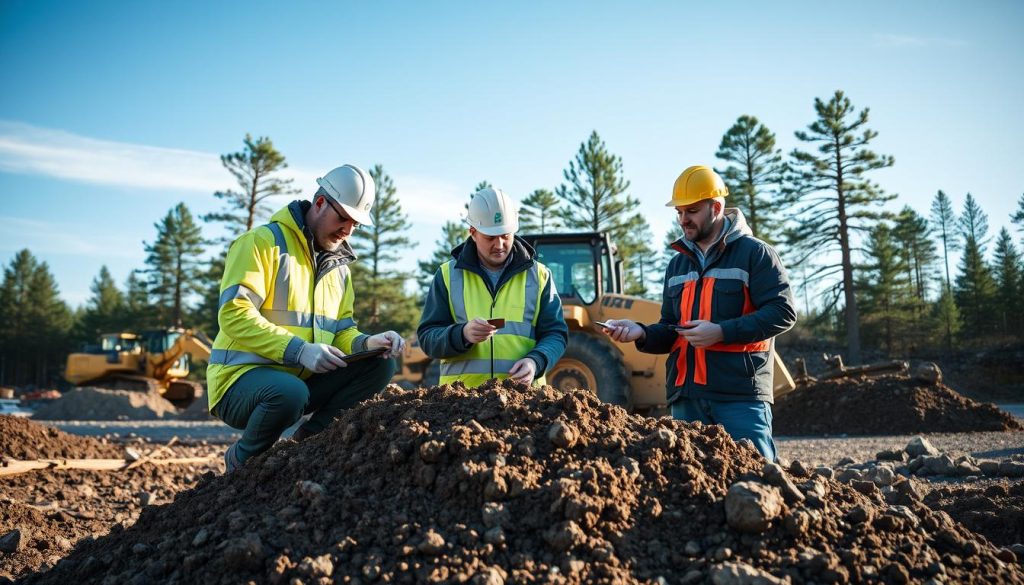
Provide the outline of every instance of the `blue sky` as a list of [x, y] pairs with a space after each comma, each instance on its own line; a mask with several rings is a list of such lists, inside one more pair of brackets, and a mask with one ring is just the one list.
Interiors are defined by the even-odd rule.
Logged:
[[969, 190], [989, 215], [994, 237], [1024, 191], [1024, 116], [1019, 104], [1024, 88], [1024, 2], [735, 2], [727, 3], [630, 2], [361, 2], [69, 2], [0, 0], [0, 234], [0, 259], [6, 266], [17, 250], [27, 247], [53, 269], [65, 299], [74, 305], [87, 301], [90, 282], [105, 263], [119, 282], [144, 262], [143, 244], [155, 236], [153, 224], [181, 200], [198, 215], [220, 207], [212, 192], [234, 186], [216, 156], [240, 150], [245, 133], [269, 136], [286, 156], [304, 196], [315, 189], [314, 179], [337, 164], [385, 165], [413, 222], [414, 245], [400, 264], [407, 269], [430, 254], [443, 222], [457, 217], [472, 187], [484, 178], [519, 198], [536, 188], [556, 186], [580, 144], [595, 128], [622, 163], [659, 246], [673, 214], [662, 206], [679, 171], [694, 163], [718, 164], [713, 156], [723, 132], [742, 114], [755, 115], [775, 133], [784, 152], [798, 145], [792, 133], [814, 121], [813, 100], [843, 89], [857, 107], [871, 107], [871, 127], [879, 132], [874, 150], [895, 156], [896, 165], [872, 177], [903, 203], [925, 214], [937, 189], [946, 190], [959, 208]]

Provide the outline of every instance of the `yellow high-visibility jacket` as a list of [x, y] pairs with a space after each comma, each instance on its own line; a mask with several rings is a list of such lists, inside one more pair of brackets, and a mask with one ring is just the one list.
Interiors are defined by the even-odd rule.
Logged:
[[346, 353], [365, 350], [367, 336], [359, 331], [353, 318], [354, 293], [348, 265], [356, 258], [346, 242], [342, 250], [323, 259], [318, 267], [310, 240], [304, 232], [304, 214], [310, 202], [295, 201], [273, 215], [269, 224], [252, 229], [233, 242], [227, 255], [221, 289], [218, 319], [220, 330], [214, 342], [207, 374], [209, 408], [213, 409], [231, 386], [246, 372], [256, 367], [270, 367], [291, 373], [304, 379], [312, 374], [298, 363], [298, 354], [304, 342], [324, 343], [337, 347]]

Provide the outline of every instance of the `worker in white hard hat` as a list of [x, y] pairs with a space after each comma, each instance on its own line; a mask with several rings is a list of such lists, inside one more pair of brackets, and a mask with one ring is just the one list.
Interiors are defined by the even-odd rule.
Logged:
[[[272, 446], [284, 431], [306, 414], [312, 415], [292, 436], [299, 441], [324, 430], [342, 409], [346, 409], [384, 389], [395, 371], [394, 357], [403, 350], [403, 338], [392, 330], [370, 335], [358, 330], [353, 314], [354, 293], [349, 265], [357, 259], [348, 239], [359, 226], [371, 224], [371, 210], [375, 196], [375, 183], [369, 174], [355, 165], [342, 165], [317, 180], [319, 187], [309, 201], [295, 200], [274, 214], [269, 223], [244, 233], [231, 244], [225, 263], [218, 316], [220, 330], [215, 340], [207, 372], [209, 412], [244, 434], [224, 455], [228, 472]], [[378, 355], [363, 359], [368, 350], [377, 350]]]
[[770, 245], [754, 237], [740, 209], [725, 207], [728, 190], [721, 177], [708, 166], [696, 165], [685, 169], [674, 184], [671, 200], [665, 205], [674, 208], [684, 235], [671, 246], [678, 252], [670, 261], [665, 278], [660, 322], [645, 325], [624, 319], [607, 320], [606, 333], [617, 342], [634, 342], [640, 352], [670, 355], [666, 363], [667, 399], [675, 419], [722, 425], [735, 440], [748, 439], [769, 461], [778, 458], [772, 436], [773, 362], [771, 355], [773, 338], [791, 328], [796, 322], [795, 304], [785, 270], [779, 256]]
[[500, 189], [485, 188], [474, 194], [468, 209], [469, 238], [451, 251], [452, 259], [439, 266], [427, 296], [417, 333], [419, 345], [427, 355], [440, 361], [440, 384], [462, 381], [468, 387], [477, 386], [491, 379], [511, 379], [524, 384], [543, 385], [545, 373], [563, 356], [568, 339], [568, 330], [563, 317], [561, 303], [548, 268], [536, 260], [534, 248], [515, 235], [519, 227], [517, 207], [514, 201]]

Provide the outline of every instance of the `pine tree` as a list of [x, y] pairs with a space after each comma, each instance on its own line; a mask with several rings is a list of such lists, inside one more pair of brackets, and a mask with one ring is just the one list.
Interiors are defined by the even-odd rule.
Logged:
[[844, 303], [845, 328], [850, 363], [861, 363], [859, 319], [855, 286], [853, 253], [858, 244], [853, 235], [875, 223], [886, 215], [871, 209], [882, 205], [896, 196], [886, 194], [865, 176], [867, 172], [892, 166], [895, 162], [891, 156], [877, 154], [866, 147], [878, 134], [867, 128], [869, 109], [865, 108], [858, 113], [842, 91], [837, 91], [827, 103], [816, 97], [815, 108], [818, 119], [808, 126], [808, 132], [798, 131], [794, 134], [800, 141], [818, 145], [817, 153], [794, 149], [791, 154], [793, 162], [786, 181], [788, 198], [795, 210], [796, 226], [786, 232], [788, 243], [801, 253], [798, 264], [813, 256], [818, 258], [839, 251], [839, 263], [823, 266], [817, 277], [821, 279], [839, 279], [825, 312], [829, 311], [842, 296]]
[[963, 330], [968, 338], [977, 339], [992, 333], [994, 328], [994, 305], [997, 294], [996, 285], [991, 269], [984, 258], [988, 227], [987, 216], [977, 204], [969, 192], [958, 225], [960, 234], [963, 239], [963, 252], [960, 265], [960, 271], [956, 278], [954, 291], [957, 305], [963, 324]]
[[520, 227], [520, 233], [537, 234], [551, 233], [558, 230], [559, 225], [556, 215], [560, 201], [552, 192], [546, 189], [537, 189], [524, 199], [519, 211]]
[[776, 148], [776, 136], [755, 117], [743, 114], [723, 136], [715, 156], [731, 163], [720, 172], [730, 191], [729, 201], [741, 209], [755, 237], [771, 242], [778, 232], [781, 222], [773, 213], [773, 196], [777, 195], [783, 179], [783, 167], [781, 150]]
[[649, 226], [640, 213], [632, 213], [639, 204], [637, 199], [627, 194], [631, 182], [624, 178], [621, 158], [610, 153], [595, 130], [580, 147], [575, 157], [563, 173], [566, 182], [556, 187], [556, 194], [563, 204], [555, 214], [570, 231], [607, 232], [618, 247], [620, 255], [627, 269], [625, 290], [637, 292], [646, 289], [644, 271], [647, 265], [647, 259], [637, 259], [636, 254], [650, 255], [649, 239]]
[[272, 211], [264, 202], [268, 197], [292, 195], [300, 191], [291, 187], [292, 179], [283, 179], [276, 175], [288, 166], [283, 155], [275, 149], [271, 140], [265, 136], [253, 140], [250, 134], [245, 135], [243, 151], [221, 155], [222, 165], [235, 177], [239, 191], [230, 190], [214, 192], [214, 196], [225, 201], [226, 208], [222, 211], [203, 215], [201, 219], [208, 222], [223, 222], [232, 236], [225, 238], [225, 243], [251, 229], [259, 222], [269, 217]]
[[915, 298], [913, 289], [912, 276], [905, 257], [900, 253], [898, 242], [893, 236], [892, 229], [883, 222], [871, 229], [867, 255], [870, 261], [858, 277], [858, 294], [862, 299], [862, 320], [867, 338], [880, 340], [888, 353], [893, 356], [902, 345], [911, 323], [916, 319], [911, 308]]
[[366, 331], [396, 330], [406, 334], [412, 331], [416, 324], [416, 299], [405, 293], [405, 282], [408, 275], [399, 271], [387, 269], [409, 250], [412, 241], [405, 235], [411, 226], [402, 209], [393, 180], [378, 163], [369, 171], [377, 186], [377, 196], [371, 212], [372, 225], [362, 227], [353, 234], [353, 246], [361, 259], [353, 265], [353, 285], [356, 291], [356, 316]]
[[138, 275], [145, 271], [133, 270], [125, 281], [125, 307], [128, 330], [138, 332], [160, 326], [161, 322], [157, 309], [151, 301], [148, 283]]
[[932, 202], [930, 221], [934, 230], [942, 244], [946, 282], [946, 289], [951, 290], [952, 285], [949, 268], [949, 252], [959, 251], [959, 243], [955, 236], [957, 220], [950, 198], [943, 191], [939, 190]]
[[1001, 328], [1004, 335], [1021, 337], [1021, 329], [1024, 325], [1024, 321], [1021, 317], [1021, 306], [1024, 301], [1024, 290], [1022, 286], [1024, 282], [1024, 271], [1020, 252], [1017, 249], [1008, 230], [1004, 226], [999, 233], [994, 252], [994, 266], [997, 289], [996, 299], [997, 319], [997, 325]]
[[72, 312], [59, 297], [59, 291], [47, 264], [39, 261], [25, 248], [16, 254], [9, 267], [5, 269], [3, 282], [0, 286], [0, 327], [5, 332], [0, 338], [0, 381], [5, 384], [27, 384], [50, 385], [59, 377], [63, 364], [63, 358], [71, 347]]
[[118, 288], [105, 264], [93, 281], [91, 287], [92, 295], [78, 321], [79, 338], [86, 342], [94, 342], [100, 334], [121, 331], [130, 325], [126, 311], [125, 296]]
[[1017, 226], [1018, 231], [1024, 232], [1024, 194], [1022, 194], [1018, 200], [1018, 204], [1017, 208], [1011, 217], [1012, 222]]
[[219, 330], [220, 287], [224, 272], [226, 253], [216, 254], [201, 266], [199, 271], [200, 277], [200, 297], [197, 305], [189, 317], [189, 321], [192, 328], [200, 330], [212, 339], [216, 337]]
[[184, 203], [179, 203], [160, 222], [156, 223], [157, 237], [153, 244], [144, 244], [147, 255], [150, 293], [155, 297], [165, 324], [182, 325], [190, 295], [203, 293], [202, 279], [204, 268], [203, 263], [199, 257], [204, 251], [200, 227], [194, 221], [192, 215]]
[[619, 256], [624, 260], [623, 268], [625, 272], [624, 294], [646, 297], [653, 296], [651, 283], [657, 271], [655, 261], [654, 251], [649, 243], [653, 238], [648, 222], [639, 213], [630, 218], [625, 235], [617, 244]]
[[927, 297], [929, 282], [933, 282], [933, 272], [938, 258], [934, 243], [931, 238], [931, 229], [927, 220], [909, 206], [905, 206], [896, 217], [896, 221], [892, 234], [899, 246], [900, 253], [905, 261], [913, 287], [914, 293], [919, 301], [924, 302]]
[[939, 298], [933, 306], [933, 318], [945, 334], [947, 352], [952, 351], [952, 343], [954, 338], [960, 333], [962, 320], [952, 291], [943, 287]]
[[664, 278], [671, 260], [678, 252], [672, 246], [676, 241], [684, 235], [683, 231], [677, 220], [673, 218], [667, 231], [660, 250], [654, 253], [654, 260], [652, 268], [652, 279], [659, 293], [664, 282]]

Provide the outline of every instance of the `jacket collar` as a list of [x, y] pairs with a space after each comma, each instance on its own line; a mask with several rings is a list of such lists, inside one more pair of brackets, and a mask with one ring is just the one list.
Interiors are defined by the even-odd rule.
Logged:
[[[752, 232], [745, 220], [741, 210], [737, 208], [726, 208], [724, 213], [725, 217], [723, 230], [714, 244], [708, 250], [705, 255], [709, 263], [717, 256], [724, 252], [727, 245], [745, 236], [751, 236]], [[697, 251], [697, 244], [686, 239], [682, 236], [670, 245], [676, 251], [696, 256]]]
[[[518, 236], [514, 236], [510, 258], [501, 275], [493, 293], [514, 276], [520, 272], [527, 270], [535, 263], [535, 249], [529, 244]], [[471, 271], [481, 276], [490, 289], [490, 280], [486, 275], [480, 261], [476, 244], [472, 238], [467, 238], [465, 242], [457, 246], [451, 251], [451, 255], [456, 261], [455, 268]]]
[[290, 230], [300, 239], [307, 243], [307, 252], [315, 259], [318, 266], [322, 263], [333, 265], [338, 264], [349, 264], [357, 259], [355, 252], [348, 240], [344, 241], [336, 251], [317, 250], [313, 236], [305, 221], [305, 216], [312, 205], [311, 201], [301, 200], [295, 200], [275, 213], [270, 220], [277, 223]]

